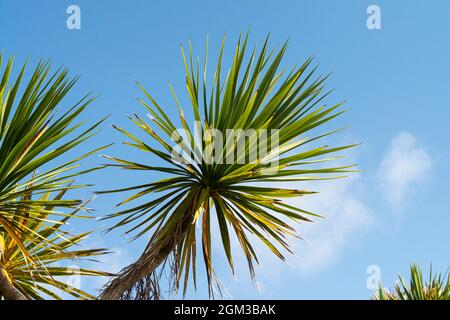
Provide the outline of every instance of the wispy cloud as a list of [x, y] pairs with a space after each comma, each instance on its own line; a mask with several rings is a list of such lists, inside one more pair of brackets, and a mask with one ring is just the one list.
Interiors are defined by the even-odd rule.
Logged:
[[425, 147], [419, 144], [415, 136], [408, 132], [402, 132], [395, 136], [392, 140], [386, 154], [380, 164], [377, 176], [381, 192], [386, 201], [396, 212], [401, 211], [409, 200], [415, 193], [417, 188], [424, 182], [431, 172], [432, 166], [432, 160]]
[[359, 187], [360, 175], [356, 175], [345, 180], [339, 180], [329, 183], [320, 188], [320, 194], [309, 198], [299, 199], [297, 205], [300, 207], [306, 207], [310, 210], [324, 215], [326, 219], [316, 219], [315, 223], [303, 225], [299, 230], [306, 241], [298, 241], [295, 245], [295, 255], [290, 262], [293, 266], [298, 268], [302, 273], [316, 272], [331, 266], [337, 262], [345, 249], [357, 242], [356, 240], [372, 226], [374, 221], [372, 217], [370, 208], [364, 202], [364, 191]]

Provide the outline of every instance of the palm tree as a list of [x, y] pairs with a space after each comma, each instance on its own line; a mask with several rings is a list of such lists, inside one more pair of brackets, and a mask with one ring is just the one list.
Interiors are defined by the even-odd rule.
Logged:
[[[354, 146], [330, 147], [326, 145], [312, 146], [314, 142], [337, 131], [311, 135], [311, 131], [333, 119], [345, 111], [338, 111], [341, 104], [331, 106], [319, 105], [329, 92], [324, 92], [325, 77], [314, 78], [316, 67], [310, 69], [312, 58], [307, 59], [300, 67], [292, 69], [285, 77], [285, 71], [278, 70], [287, 46], [286, 42], [279, 51], [269, 50], [267, 38], [260, 50], [253, 50], [249, 57], [245, 54], [249, 35], [238, 41], [232, 64], [224, 80], [222, 74], [223, 40], [211, 87], [207, 87], [207, 66], [208, 44], [202, 70], [199, 61], [194, 65], [191, 45], [189, 41], [189, 58], [181, 47], [186, 74], [186, 85], [195, 122], [195, 126], [189, 126], [179, 101], [171, 87], [180, 118], [179, 128], [172, 122], [171, 111], [160, 106], [149, 92], [138, 83], [150, 103], [137, 99], [149, 113], [149, 121], [136, 114], [128, 118], [153, 141], [153, 145], [120, 127], [114, 127], [131, 140], [125, 144], [148, 154], [148, 162], [144, 163], [108, 156], [114, 166], [129, 170], [156, 171], [166, 175], [160, 180], [123, 188], [99, 192], [108, 193], [134, 190], [138, 192], [120, 203], [122, 205], [139, 198], [143, 203], [108, 215], [105, 219], [120, 218], [108, 231], [120, 227], [128, 227], [126, 234], [134, 233], [134, 239], [152, 233], [150, 239], [139, 259], [121, 271], [119, 275], [111, 280], [101, 295], [102, 299], [133, 298], [133, 289], [147, 285], [147, 290], [136, 290], [134, 298], [146, 298], [166, 265], [170, 264], [175, 291], [183, 284], [185, 294], [190, 274], [196, 285], [196, 271], [197, 241], [201, 244], [210, 297], [214, 295], [214, 289], [220, 287], [211, 258], [211, 231], [212, 219], [217, 219], [224, 251], [233, 272], [234, 268], [231, 246], [232, 229], [247, 260], [251, 276], [254, 277], [254, 264], [258, 259], [249, 236], [259, 238], [275, 255], [284, 260], [282, 250], [291, 251], [285, 237], [295, 235], [295, 229], [288, 221], [309, 221], [315, 214], [288, 204], [282, 199], [310, 195], [312, 191], [299, 189], [297, 182], [340, 178], [343, 172], [352, 171], [352, 166], [329, 166], [323, 165], [336, 157], [322, 157]], [[250, 158], [263, 145], [272, 147], [266, 153]], [[215, 136], [216, 132], [233, 134], [221, 140]], [[282, 182], [289, 182], [293, 188], [284, 188]], [[155, 157], [164, 164], [155, 164]], [[148, 293], [140, 297], [139, 291]], [[250, 131], [250, 140], [245, 138]]]
[[428, 281], [424, 281], [421, 268], [417, 265], [413, 264], [410, 267], [410, 281], [409, 286], [402, 276], [400, 276], [392, 291], [381, 287], [375, 291], [372, 297], [373, 300], [450, 300], [450, 275], [447, 271], [444, 275], [440, 273], [434, 275], [431, 267], [430, 270]]
[[[57, 235], [49, 232], [51, 229], [58, 230], [54, 222], [59, 217], [68, 217], [64, 210], [78, 210], [82, 204], [82, 200], [78, 199], [51, 196], [87, 186], [75, 183], [73, 178], [102, 168], [97, 167], [80, 170], [79, 161], [108, 146], [104, 146], [59, 164], [53, 164], [55, 160], [93, 135], [102, 120], [82, 131], [77, 133], [82, 124], [73, 122], [95, 98], [90, 95], [86, 96], [71, 107], [61, 113], [58, 109], [63, 99], [75, 84], [78, 78], [68, 79], [68, 69], [59, 69], [50, 75], [50, 62], [40, 62], [32, 73], [30, 79], [24, 88], [20, 88], [26, 71], [27, 62], [22, 67], [15, 81], [10, 80], [13, 69], [13, 56], [9, 58], [2, 72], [3, 54], [0, 54], [0, 232], [2, 239], [2, 259], [8, 269], [0, 269], [0, 295], [6, 297], [10, 294], [12, 298], [36, 297], [30, 290], [27, 294], [10, 285], [15, 283], [10, 276], [15, 272], [40, 272], [46, 266], [39, 258], [38, 253], [42, 254], [48, 247], [55, 251], [57, 246], [51, 239]], [[23, 278], [22, 286], [30, 283], [30, 279]], [[21, 264], [17, 271], [10, 269], [16, 264]], [[41, 232], [49, 235], [43, 238]], [[59, 243], [62, 255], [63, 246]], [[51, 225], [42, 225], [43, 221]]]

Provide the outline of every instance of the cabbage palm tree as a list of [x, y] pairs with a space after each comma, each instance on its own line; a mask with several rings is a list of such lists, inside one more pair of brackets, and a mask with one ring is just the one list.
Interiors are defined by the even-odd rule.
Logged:
[[[66, 198], [51, 196], [87, 186], [75, 183], [74, 178], [100, 168], [79, 169], [79, 161], [106, 147], [105, 146], [55, 164], [60, 157], [93, 135], [102, 120], [77, 133], [82, 124], [73, 122], [95, 98], [88, 95], [66, 110], [59, 110], [63, 99], [75, 84], [78, 78], [69, 79], [67, 69], [59, 69], [50, 75], [50, 62], [40, 62], [31, 74], [28, 82], [23, 86], [27, 63], [21, 68], [15, 80], [11, 80], [13, 69], [13, 57], [9, 58], [2, 71], [3, 54], [0, 54], [0, 232], [2, 239], [2, 258], [20, 264], [20, 271], [39, 272], [45, 266], [35, 252], [45, 252], [45, 248], [50, 248], [54, 251], [57, 247], [51, 239], [57, 235], [48, 232], [55, 227], [55, 219], [68, 216], [64, 211], [80, 209], [83, 200], [70, 197]], [[5, 296], [10, 293], [16, 298], [22, 297], [11, 285], [11, 265], [8, 261], [8, 270], [0, 269], [0, 295]], [[29, 292], [26, 297], [36, 296]], [[41, 231], [49, 236], [43, 238]], [[40, 229], [32, 229], [37, 225]], [[45, 222], [51, 225], [41, 225]]]
[[[146, 136], [142, 139], [121, 127], [114, 127], [130, 140], [124, 144], [142, 151], [147, 160], [143, 163], [133, 160], [107, 156], [116, 167], [143, 172], [158, 172], [163, 175], [162, 179], [124, 188], [99, 192], [106, 193], [130, 191], [138, 192], [119, 203], [123, 205], [140, 198], [141, 203], [109, 215], [105, 219], [120, 219], [109, 230], [127, 227], [126, 234], [134, 234], [134, 238], [151, 234], [149, 242], [136, 262], [123, 269], [119, 275], [111, 280], [101, 295], [101, 299], [144, 298], [149, 297], [133, 289], [147, 285], [147, 292], [154, 290], [159, 274], [169, 262], [176, 291], [182, 283], [184, 294], [190, 277], [196, 285], [197, 243], [201, 245], [210, 296], [220, 287], [212, 259], [211, 226], [217, 220], [224, 252], [230, 267], [234, 273], [231, 238], [236, 237], [248, 263], [250, 274], [254, 278], [254, 265], [258, 260], [250, 237], [257, 238], [278, 257], [284, 260], [283, 250], [292, 252], [285, 238], [297, 235], [290, 221], [301, 222], [310, 221], [314, 214], [286, 203], [283, 199], [308, 195], [314, 192], [301, 188], [301, 182], [342, 177], [342, 173], [352, 171], [352, 166], [326, 166], [335, 157], [322, 157], [348, 148], [352, 145], [334, 147], [312, 144], [318, 140], [336, 132], [311, 133], [317, 128], [341, 114], [340, 104], [331, 106], [321, 105], [321, 101], [329, 94], [323, 90], [326, 77], [314, 77], [316, 68], [309, 69], [313, 58], [307, 59], [302, 65], [287, 72], [278, 70], [288, 43], [278, 51], [269, 49], [267, 38], [260, 50], [254, 50], [246, 56], [247, 37], [239, 39], [231, 66], [223, 79], [222, 72], [223, 41], [212, 83], [208, 84], [207, 62], [208, 44], [204, 63], [194, 63], [190, 42], [188, 58], [181, 47], [185, 70], [186, 86], [195, 125], [190, 126], [179, 101], [171, 87], [179, 116], [179, 124], [174, 123], [173, 111], [160, 105], [150, 93], [138, 83], [148, 101], [137, 99], [149, 113], [147, 120], [137, 114], [128, 117]], [[215, 133], [233, 133], [220, 140]], [[259, 154], [261, 146], [270, 146], [266, 153]], [[258, 148], [257, 158], [252, 157]]]
[[418, 265], [412, 264], [410, 267], [410, 280], [408, 284], [402, 276], [400, 276], [392, 291], [381, 287], [377, 290], [375, 292], [372, 299], [377, 300], [450, 300], [450, 275], [447, 271], [444, 275], [440, 273], [434, 275], [430, 267], [430, 271], [428, 281], [423, 279], [422, 271]]

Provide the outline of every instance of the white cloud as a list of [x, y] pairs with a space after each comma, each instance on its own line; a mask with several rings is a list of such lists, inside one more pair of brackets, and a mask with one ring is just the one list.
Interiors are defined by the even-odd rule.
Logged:
[[301, 235], [305, 240], [296, 242], [294, 246], [295, 255], [290, 260], [290, 264], [299, 269], [302, 273], [317, 272], [334, 264], [338, 261], [344, 250], [355, 243], [357, 238], [367, 231], [373, 224], [373, 219], [370, 210], [363, 200], [363, 196], [359, 189], [359, 183], [360, 175], [355, 175], [345, 180], [338, 180], [321, 185], [320, 194], [306, 198], [295, 200], [297, 206], [303, 208], [313, 211], [325, 216], [325, 219], [315, 219], [315, 222], [303, 225], [298, 228]]
[[379, 186], [387, 202], [394, 210], [399, 211], [403, 208], [410, 197], [414, 195], [417, 187], [426, 180], [432, 168], [432, 161], [430, 156], [424, 147], [418, 144], [417, 139], [410, 133], [406, 132], [402, 132], [392, 139], [388, 150], [380, 165], [377, 177], [379, 182]]

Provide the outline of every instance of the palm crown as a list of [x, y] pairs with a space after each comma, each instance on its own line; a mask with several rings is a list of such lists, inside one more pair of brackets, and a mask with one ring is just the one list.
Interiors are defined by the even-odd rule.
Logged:
[[[108, 285], [103, 294], [103, 298], [118, 298], [150, 275], [172, 255], [173, 278], [176, 289], [183, 280], [185, 292], [191, 270], [195, 285], [197, 242], [201, 242], [202, 252], [210, 291], [212, 295], [215, 276], [211, 254], [211, 219], [217, 219], [224, 251], [230, 266], [234, 271], [230, 240], [232, 229], [246, 257], [250, 273], [254, 277], [254, 262], [259, 261], [248, 235], [255, 235], [277, 256], [284, 260], [280, 247], [290, 252], [285, 236], [295, 235], [295, 230], [287, 221], [309, 221], [313, 213], [287, 204], [282, 198], [302, 196], [313, 192], [297, 188], [298, 182], [341, 177], [343, 172], [351, 171], [351, 166], [313, 166], [319, 162], [326, 162], [335, 158], [321, 157], [353, 146], [330, 147], [326, 145], [307, 148], [313, 142], [336, 131], [307, 137], [310, 131], [340, 115], [344, 111], [338, 111], [340, 104], [328, 107], [319, 103], [328, 93], [324, 91], [324, 77], [313, 78], [316, 68], [309, 69], [311, 58], [287, 74], [279, 68], [287, 43], [278, 52], [269, 50], [267, 38], [260, 51], [253, 50], [250, 56], [246, 57], [247, 37], [238, 41], [232, 64], [224, 80], [222, 76], [222, 59], [224, 42], [221, 47], [213, 81], [208, 89], [207, 82], [207, 50], [202, 72], [200, 62], [193, 63], [192, 49], [189, 42], [189, 58], [182, 52], [186, 73], [186, 85], [195, 122], [195, 126], [189, 126], [180, 104], [171, 86], [180, 117], [180, 128], [173, 123], [167, 109], [159, 105], [147, 90], [139, 84], [149, 103], [138, 99], [149, 113], [150, 122], [135, 114], [129, 119], [147, 135], [144, 140], [119, 127], [114, 127], [131, 140], [125, 144], [149, 154], [150, 164], [153, 156], [161, 159], [166, 165], [160, 166], [112, 157], [115, 166], [130, 170], [156, 171], [168, 176], [156, 181], [102, 193], [138, 190], [136, 194], [124, 200], [120, 205], [145, 197], [144, 203], [110, 215], [106, 218], [122, 218], [109, 229], [128, 227], [127, 233], [134, 233], [137, 238], [152, 231], [152, 235], [139, 261], [123, 270], [121, 274]], [[263, 155], [247, 161], [262, 143], [272, 148]], [[216, 140], [213, 133], [222, 133], [228, 130], [236, 130], [237, 135]], [[290, 182], [295, 188], [272, 185], [281, 182]], [[241, 143], [247, 131], [251, 132], [249, 141]], [[258, 142], [253, 144], [251, 137], [257, 137]], [[237, 155], [230, 162], [229, 154]], [[263, 135], [258, 132], [264, 129], [267, 134]]]
[[421, 268], [415, 264], [410, 265], [410, 279], [409, 284], [401, 275], [396, 282], [393, 290], [386, 289], [380, 286], [379, 289], [374, 292], [372, 299], [377, 300], [450, 300], [450, 273], [447, 272], [443, 274], [440, 273], [434, 274], [431, 266], [428, 279], [424, 279]]

